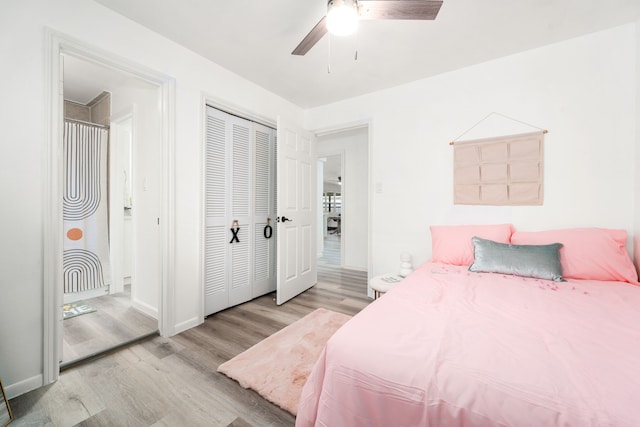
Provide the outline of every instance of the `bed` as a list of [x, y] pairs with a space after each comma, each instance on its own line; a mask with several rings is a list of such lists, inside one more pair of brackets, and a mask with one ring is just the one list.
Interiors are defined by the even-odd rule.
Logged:
[[[511, 226], [500, 237], [478, 227], [432, 229], [433, 259], [423, 264], [398, 285], [351, 319], [329, 339], [303, 390], [295, 426], [640, 426], [640, 290], [635, 269], [625, 248], [626, 232], [620, 230], [576, 229], [534, 233], [511, 232]], [[488, 241], [516, 248], [553, 245], [563, 271], [562, 277], [540, 278], [540, 271], [513, 274], [513, 260], [507, 258], [502, 271], [469, 271], [479, 261], [477, 245], [468, 237], [484, 234]], [[502, 270], [492, 257], [489, 270]]]

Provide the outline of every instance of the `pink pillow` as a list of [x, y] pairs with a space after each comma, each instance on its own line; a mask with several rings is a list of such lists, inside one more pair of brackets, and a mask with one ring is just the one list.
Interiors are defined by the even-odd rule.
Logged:
[[562, 243], [563, 247], [559, 250], [563, 277], [577, 279], [609, 281], [620, 281], [638, 284], [638, 275], [626, 249], [627, 234], [625, 230], [620, 230], [596, 228], [577, 228], [534, 232], [514, 232], [511, 238], [511, 244], [522, 244], [531, 245], [557, 243]]
[[511, 224], [493, 224], [491, 225], [452, 225], [432, 226], [430, 227], [432, 239], [432, 261], [442, 263], [454, 265], [471, 265], [474, 261], [474, 247], [471, 239], [475, 236], [485, 239], [501, 243], [509, 243], [513, 228]]

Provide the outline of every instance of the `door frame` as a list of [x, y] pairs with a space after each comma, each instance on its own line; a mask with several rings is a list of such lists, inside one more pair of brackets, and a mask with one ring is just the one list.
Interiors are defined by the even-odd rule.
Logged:
[[[360, 128], [367, 128], [368, 170], [368, 199], [367, 201], [368, 221], [367, 240], [368, 238], [367, 269], [367, 278], [371, 279], [374, 270], [372, 261], [373, 245], [373, 198], [374, 194], [373, 171], [374, 157], [373, 142], [373, 123], [372, 119], [365, 119], [335, 125], [327, 127], [313, 129], [309, 130], [319, 138], [331, 134], [339, 133]], [[367, 295], [373, 299], [373, 291], [369, 284], [367, 284]], [[344, 247], [341, 240], [341, 263], [344, 264]], [[346, 153], [343, 153], [342, 164], [344, 176], [345, 160]]]
[[43, 386], [55, 381], [59, 378], [62, 335], [62, 312], [61, 308], [63, 275], [62, 271], [63, 233], [62, 199], [63, 189], [61, 157], [62, 150], [64, 109], [62, 88], [63, 74], [61, 54], [72, 55], [84, 60], [102, 65], [146, 81], [156, 86], [160, 94], [162, 178], [161, 222], [160, 227], [162, 247], [160, 297], [158, 315], [159, 330], [162, 336], [171, 336], [175, 330], [175, 223], [175, 157], [175, 80], [171, 77], [51, 29], [45, 27], [45, 126], [43, 167], [45, 171], [43, 187], [49, 191], [44, 191], [43, 288]]

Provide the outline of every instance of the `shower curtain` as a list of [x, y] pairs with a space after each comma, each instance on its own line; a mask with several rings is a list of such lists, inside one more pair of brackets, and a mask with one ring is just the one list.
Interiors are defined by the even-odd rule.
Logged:
[[64, 235], [63, 256], [64, 294], [84, 292], [108, 286], [110, 282], [108, 228], [107, 181], [107, 158], [108, 130], [98, 126], [65, 121], [63, 146], [64, 156], [64, 181], [63, 204]]

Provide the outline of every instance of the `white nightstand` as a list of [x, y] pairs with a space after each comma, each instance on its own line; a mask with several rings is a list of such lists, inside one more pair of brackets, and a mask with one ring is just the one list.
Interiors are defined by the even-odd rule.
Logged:
[[381, 294], [387, 292], [392, 288], [404, 278], [396, 274], [387, 273], [382, 275], [376, 276], [370, 279], [369, 283], [371, 287], [374, 291], [374, 299], [379, 298]]

